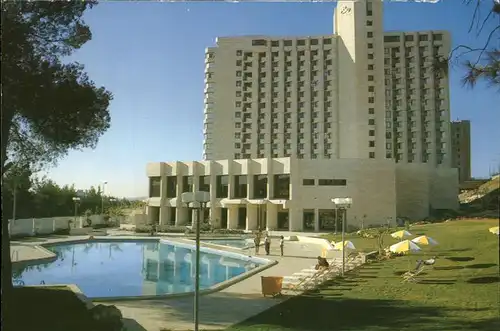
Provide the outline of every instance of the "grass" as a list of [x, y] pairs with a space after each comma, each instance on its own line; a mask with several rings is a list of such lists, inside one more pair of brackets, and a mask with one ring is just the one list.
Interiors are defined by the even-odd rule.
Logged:
[[12, 295], [13, 299], [11, 303], [7, 306], [3, 307], [2, 315], [2, 330], [11, 331], [89, 331], [95, 330], [93, 322], [84, 303], [68, 288], [62, 286], [56, 287], [15, 287]]
[[[499, 293], [499, 274], [498, 237], [488, 231], [489, 227], [498, 225], [498, 221], [486, 220], [465, 220], [445, 223], [412, 227], [411, 232], [415, 235], [427, 235], [438, 241], [439, 245], [432, 248], [423, 247], [424, 252], [418, 256], [401, 257], [386, 261], [368, 264], [342, 279], [331, 280], [315, 292], [292, 298], [264, 312], [230, 328], [231, 331], [258, 331], [271, 330], [275, 331], [338, 330], [375, 331], [389, 330], [414, 331], [428, 330], [439, 331], [462, 330], [500, 330], [500, 321], [498, 313]], [[413, 267], [417, 258], [434, 256], [439, 257], [434, 268], [430, 267], [421, 274], [419, 283], [402, 283], [401, 274], [409, 269], [409, 258]], [[363, 250], [376, 250], [376, 240], [348, 236], [355, 246]], [[386, 241], [387, 246], [398, 241], [389, 237]]]

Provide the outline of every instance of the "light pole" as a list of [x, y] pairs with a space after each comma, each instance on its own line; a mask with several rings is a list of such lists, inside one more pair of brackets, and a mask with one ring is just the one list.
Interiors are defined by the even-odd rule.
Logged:
[[108, 182], [107, 181], [103, 181], [102, 184], [101, 201], [101, 214], [103, 218], [104, 216], [104, 199], [105, 187]]
[[191, 204], [195, 207], [198, 207], [197, 215], [196, 234], [196, 247], [195, 262], [196, 266], [195, 271], [195, 279], [194, 302], [194, 331], [199, 331], [199, 291], [200, 283], [199, 279], [200, 273], [200, 228], [201, 214], [206, 206], [206, 205], [210, 200], [210, 193], [202, 191], [197, 191], [195, 192], [188, 192], [182, 193], [181, 198], [183, 203]]
[[76, 227], [77, 221], [78, 205], [81, 200], [81, 198], [79, 197], [73, 197], [72, 200], [73, 200], [75, 204], [75, 208], [74, 223], [74, 227]]
[[335, 204], [335, 208], [338, 210], [342, 210], [342, 240], [341, 238], [342, 244], [342, 277], [344, 276], [345, 272], [345, 237], [346, 223], [347, 219], [346, 216], [347, 210], [352, 204], [352, 198], [348, 197], [344, 197], [346, 198], [333, 198], [331, 201]]

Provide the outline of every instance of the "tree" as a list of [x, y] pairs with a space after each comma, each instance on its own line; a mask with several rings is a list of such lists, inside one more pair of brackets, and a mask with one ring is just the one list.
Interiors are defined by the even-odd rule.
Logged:
[[378, 253], [378, 254], [381, 258], [384, 254], [384, 241], [385, 237], [389, 234], [390, 230], [390, 228], [385, 226], [375, 229], [374, 235], [377, 241]]
[[17, 165], [12, 167], [6, 172], [2, 182], [2, 214], [7, 216], [5, 218], [12, 218], [16, 217], [20, 218], [28, 216], [26, 213], [30, 206], [29, 202], [32, 198], [32, 193], [31, 191], [33, 183], [31, 178], [32, 172], [27, 165]]
[[[6, 170], [17, 164], [28, 164], [32, 167], [53, 164], [71, 149], [94, 148], [99, 138], [110, 126], [109, 104], [112, 99], [111, 93], [101, 87], [96, 87], [86, 74], [82, 65], [78, 63], [63, 63], [62, 58], [70, 55], [91, 39], [91, 31], [82, 18], [84, 11], [96, 5], [95, 1], [46, 2], [2, 1], [2, 31], [1, 78], [2, 82], [1, 147], [2, 180]], [[10, 246], [7, 221], [2, 213], [2, 288], [3, 302], [9, 301], [12, 285], [11, 274]]]
[[465, 45], [459, 45], [452, 50], [448, 57], [438, 57], [435, 62], [436, 69], [448, 75], [448, 65], [458, 63], [466, 69], [466, 73], [462, 80], [463, 84], [472, 88], [480, 79], [486, 82], [491, 86], [500, 87], [500, 49], [498, 41], [500, 40], [500, 0], [494, 0], [489, 1], [479, 0], [464, 0], [465, 4], [474, 7], [471, 21], [469, 27], [469, 33], [475, 33], [476, 37], [485, 36], [486, 40], [482, 47], [472, 47]]

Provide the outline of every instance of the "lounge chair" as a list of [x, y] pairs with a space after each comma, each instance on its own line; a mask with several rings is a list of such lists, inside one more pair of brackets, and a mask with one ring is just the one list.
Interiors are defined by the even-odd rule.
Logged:
[[[326, 281], [340, 274], [342, 269], [342, 259], [334, 259], [329, 261], [329, 267], [316, 270], [313, 265], [309, 269], [305, 269], [300, 272], [288, 277], [285, 277], [286, 280], [293, 280], [296, 282], [287, 282], [289, 285], [286, 290], [302, 292], [308, 290], [312, 290]], [[360, 256], [356, 254], [348, 257], [345, 262], [346, 270], [347, 272], [362, 264]]]
[[422, 263], [418, 263], [416, 268], [414, 269], [416, 270], [409, 271], [405, 273], [402, 275], [403, 279], [402, 283], [411, 282], [417, 282], [417, 281], [416, 277], [425, 270], [426, 266]]

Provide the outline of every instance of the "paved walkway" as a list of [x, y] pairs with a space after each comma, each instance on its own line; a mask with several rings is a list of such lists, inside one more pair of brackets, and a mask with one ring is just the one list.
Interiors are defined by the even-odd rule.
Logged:
[[[283, 298], [264, 298], [261, 293], [261, 276], [284, 276], [289, 275], [314, 265], [321, 249], [318, 245], [295, 242], [285, 242], [285, 257], [279, 257], [279, 247], [272, 247], [269, 258], [277, 260], [278, 264], [227, 288], [219, 292], [203, 296], [200, 300], [200, 330], [220, 330], [245, 320], [266, 310], [284, 300]], [[133, 319], [148, 331], [159, 331], [163, 329], [176, 331], [193, 329], [193, 300], [191, 296], [182, 298], [108, 302], [104, 303], [116, 305], [125, 317]]]
[[[269, 259], [278, 260], [278, 264], [227, 288], [219, 292], [202, 296], [200, 300], [200, 330], [212, 330], [223, 329], [257, 314], [281, 302], [284, 298], [264, 298], [261, 293], [261, 276], [288, 276], [303, 269], [314, 265], [317, 257], [321, 252], [321, 246], [314, 244], [295, 242], [285, 242], [285, 257], [279, 256], [278, 240], [274, 240]], [[106, 305], [114, 304], [121, 310], [124, 318], [135, 320], [138, 325], [133, 329], [150, 331], [171, 330], [188, 330], [193, 329], [193, 300], [191, 296], [181, 298], [106, 302]], [[47, 258], [47, 251], [34, 246], [42, 244], [87, 238], [88, 236], [80, 237], [73, 236], [69, 237], [50, 237], [42, 241], [38, 240], [26, 242], [13, 241], [11, 248], [11, 255], [14, 262], [18, 262], [33, 259]], [[266, 257], [262, 246], [260, 256]], [[253, 255], [255, 250], [246, 251]], [[241, 249], [235, 251], [241, 253]]]

